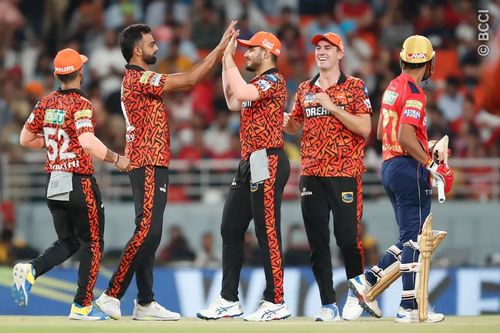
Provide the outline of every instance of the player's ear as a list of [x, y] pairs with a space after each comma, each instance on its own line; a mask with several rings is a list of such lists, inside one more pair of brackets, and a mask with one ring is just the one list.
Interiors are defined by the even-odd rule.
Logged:
[[337, 47], [338, 53], [338, 60], [344, 59], [343, 58], [344, 56], [344, 52], [338, 48]]
[[142, 55], [142, 50], [139, 44], [138, 43], [134, 46], [133, 50], [133, 54], [139, 57]]

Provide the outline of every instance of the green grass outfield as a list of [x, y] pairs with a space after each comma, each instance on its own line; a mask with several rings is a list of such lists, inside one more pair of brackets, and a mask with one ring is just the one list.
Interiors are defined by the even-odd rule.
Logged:
[[102, 332], [139, 333], [159, 332], [166, 333], [174, 332], [211, 333], [242, 333], [246, 332], [253, 333], [291, 333], [295, 332], [314, 333], [318, 332], [341, 333], [345, 332], [354, 333], [384, 333], [401, 332], [405, 333], [422, 332], [440, 333], [444, 332], [457, 333], [480, 333], [485, 332], [500, 333], [500, 315], [476, 317], [447, 317], [444, 322], [436, 324], [396, 324], [389, 318], [380, 319], [364, 318], [351, 322], [346, 321], [330, 323], [314, 322], [309, 318], [295, 318], [287, 320], [262, 323], [255, 323], [245, 322], [240, 319], [231, 319], [215, 321], [206, 321], [190, 318], [184, 318], [176, 322], [141, 322], [133, 321], [128, 317], [119, 321], [91, 322], [72, 321], [64, 317], [34, 316], [0, 316], [0, 333], [26, 332], [45, 333], [55, 333], [59, 332], [70, 333], [98, 333]]

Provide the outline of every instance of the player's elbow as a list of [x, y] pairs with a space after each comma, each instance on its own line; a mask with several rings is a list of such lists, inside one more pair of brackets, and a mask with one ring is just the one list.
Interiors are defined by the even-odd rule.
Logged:
[[371, 126], [365, 126], [360, 129], [360, 133], [359, 133], [365, 140], [368, 139], [371, 133]]
[[29, 141], [22, 135], [21, 134], [19, 141], [21, 146], [25, 147], [29, 147]]
[[241, 109], [241, 102], [238, 100], [236, 100], [229, 103], [228, 104], [228, 109], [231, 111], [235, 112], [239, 112]]
[[30, 148], [32, 139], [30, 133], [24, 128], [23, 128], [20, 135], [19, 142], [21, 146]]

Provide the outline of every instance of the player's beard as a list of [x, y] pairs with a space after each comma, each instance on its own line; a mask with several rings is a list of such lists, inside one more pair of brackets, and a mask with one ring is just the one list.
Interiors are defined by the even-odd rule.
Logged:
[[257, 59], [257, 58], [255, 59], [250, 61], [246, 66], [246, 70], [251, 72], [255, 72], [256, 71], [258, 67], [260, 67], [262, 63], [262, 59]]
[[151, 65], [155, 64], [157, 60], [157, 59], [155, 55], [156, 54], [148, 55], [145, 54], [143, 57], [143, 60], [146, 64]]

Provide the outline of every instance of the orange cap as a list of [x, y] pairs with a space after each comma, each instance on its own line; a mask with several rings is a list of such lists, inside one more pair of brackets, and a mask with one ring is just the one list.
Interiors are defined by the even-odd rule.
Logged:
[[312, 37], [311, 41], [313, 45], [317, 45], [318, 44], [320, 40], [325, 40], [331, 44], [339, 48], [341, 50], [340, 51], [344, 52], [344, 47], [342, 39], [340, 36], [334, 33], [330, 32], [323, 34], [318, 34]]
[[245, 40], [239, 39], [237, 40], [238, 44], [249, 47], [250, 46], [259, 46], [269, 51], [273, 54], [277, 56], [281, 53], [281, 43], [277, 37], [271, 33], [263, 31], [259, 31], [249, 40]]
[[89, 59], [85, 56], [80, 54], [75, 50], [70, 48], [66, 48], [58, 52], [54, 60], [54, 74], [60, 75], [64, 75], [69, 74], [81, 69], [84, 63]]

